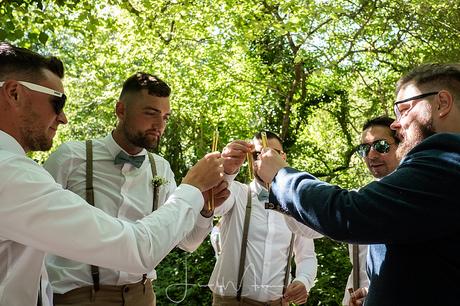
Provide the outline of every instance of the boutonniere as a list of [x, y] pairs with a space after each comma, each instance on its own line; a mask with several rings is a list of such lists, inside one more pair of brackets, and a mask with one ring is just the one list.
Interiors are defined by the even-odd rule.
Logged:
[[163, 177], [158, 176], [154, 176], [152, 180], [152, 185], [155, 187], [160, 187], [161, 185], [168, 184], [169, 182], [168, 180]]

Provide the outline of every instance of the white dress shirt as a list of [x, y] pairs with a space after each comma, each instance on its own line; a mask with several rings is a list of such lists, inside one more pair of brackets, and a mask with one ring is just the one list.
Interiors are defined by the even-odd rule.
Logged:
[[[138, 154], [146, 157], [139, 169], [129, 163], [114, 165], [115, 156], [122, 150], [110, 134], [99, 140], [93, 140], [93, 179], [95, 206], [112, 216], [130, 222], [140, 219], [152, 212], [153, 198], [152, 172], [150, 162], [145, 149]], [[86, 198], [86, 149], [85, 142], [68, 142], [61, 145], [49, 158], [43, 166], [64, 188], [74, 192], [82, 198]], [[55, 293], [64, 293], [76, 288], [93, 285], [90, 266], [86, 264], [49, 254], [46, 259], [47, 268], [51, 284]], [[159, 187], [159, 197], [158, 202], [159, 208], [173, 192], [177, 188], [173, 173], [168, 162], [160, 156], [153, 154], [155, 161], [157, 175], [168, 182]], [[212, 218], [205, 218], [198, 213], [197, 223], [193, 230], [179, 245], [183, 249], [189, 251], [195, 250], [207, 236], [212, 226]], [[103, 268], [99, 268], [100, 278], [100, 284], [109, 285], [121, 285], [135, 283], [142, 279], [142, 274], [135, 274]], [[156, 279], [156, 272], [153, 270], [148, 273], [149, 278]]]
[[[359, 288], [365, 287], [369, 287], [370, 281], [368, 277], [367, 270], [367, 261], [368, 245], [358, 245], [359, 263]], [[353, 270], [356, 267], [353, 267], [351, 272], [348, 278], [345, 290], [344, 297], [342, 301], [342, 305], [348, 305], [349, 303], [350, 295], [347, 288], [353, 288]], [[353, 245], [351, 244], [348, 245], [350, 262], [353, 263], [353, 251], [352, 253]]]
[[284, 215], [285, 221], [290, 231], [296, 235], [314, 239], [325, 237], [323, 235], [319, 233], [307, 226], [297, 221], [297, 220], [290, 216]]
[[[0, 293], [0, 305], [17, 306], [35, 305], [37, 301], [40, 277], [44, 262], [45, 252], [100, 266], [141, 274], [152, 270], [187, 233], [191, 231], [204, 202], [200, 190], [190, 185], [182, 184], [155, 213], [133, 223], [114, 218], [87, 203], [79, 196], [61, 187], [50, 174], [27, 156], [17, 140], [0, 130]], [[150, 197], [146, 202], [151, 203]]]
[[[281, 298], [282, 294], [289, 247], [292, 234], [285, 223], [283, 215], [275, 211], [265, 210], [265, 203], [259, 200], [257, 196], [263, 187], [254, 181], [250, 185], [252, 192], [252, 207], [249, 227], [242, 295], [255, 300], [265, 302]], [[234, 181], [230, 185], [231, 196], [220, 207], [216, 208], [215, 215], [222, 215], [220, 231], [222, 251], [218, 258], [208, 285], [214, 293], [224, 296], [237, 296], [237, 284], [244, 220], [247, 202], [248, 186]], [[313, 240], [297, 235], [294, 242], [294, 250], [296, 265], [296, 280], [301, 281], [308, 290], [313, 286], [317, 270], [317, 262]]]

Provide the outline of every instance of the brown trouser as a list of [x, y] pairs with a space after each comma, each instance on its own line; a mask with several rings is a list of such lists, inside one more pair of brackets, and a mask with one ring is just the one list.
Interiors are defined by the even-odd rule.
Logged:
[[95, 292], [92, 286], [83, 287], [72, 290], [62, 294], [54, 294], [53, 298], [55, 306], [73, 305], [84, 306], [156, 306], [156, 298], [152, 286], [151, 280], [147, 279], [146, 283], [140, 282], [133, 284], [123, 285], [119, 286], [101, 285], [99, 290]]
[[221, 296], [213, 293], [213, 306], [286, 306], [289, 304], [287, 303], [283, 303], [282, 298], [280, 298], [276, 300], [266, 302], [262, 302], [254, 300], [249, 298], [243, 297], [242, 296], [239, 302], [236, 297], [225, 296]]

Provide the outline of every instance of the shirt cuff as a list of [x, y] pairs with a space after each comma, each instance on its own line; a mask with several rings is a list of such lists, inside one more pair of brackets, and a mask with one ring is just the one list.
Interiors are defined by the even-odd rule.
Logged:
[[[198, 215], [201, 215], [200, 212], [202, 210], [204, 203], [204, 199], [202, 194], [200, 190], [194, 186], [192, 185], [181, 183], [174, 192], [173, 194], [180, 194], [180, 197], [187, 200], [186, 201], [187, 203], [196, 210]], [[194, 205], [193, 203], [197, 203], [199, 205]]]
[[197, 218], [196, 225], [197, 226], [201, 228], [208, 228], [212, 227], [212, 225], [214, 214], [209, 217], [205, 217], [200, 213]]
[[230, 183], [234, 181], [239, 172], [238, 170], [235, 174], [228, 174], [224, 173], [224, 180], [225, 180]]

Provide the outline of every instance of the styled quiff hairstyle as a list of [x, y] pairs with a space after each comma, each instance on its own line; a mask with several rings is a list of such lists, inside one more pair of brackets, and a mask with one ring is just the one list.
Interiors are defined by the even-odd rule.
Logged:
[[44, 76], [43, 71], [45, 70], [49, 70], [60, 78], [64, 78], [64, 69], [62, 61], [55, 57], [45, 57], [39, 54], [24, 48], [20, 48], [5, 42], [0, 42], [0, 81], [4, 81], [10, 78], [32, 81], [36, 81], [40, 79]]
[[131, 76], [124, 82], [121, 94], [120, 95], [120, 100], [122, 100], [126, 94], [131, 93], [135, 93], [139, 92], [144, 89], [147, 89], [149, 95], [160, 97], [169, 97], [171, 90], [169, 86], [161, 79], [154, 75], [142, 72], [137, 72]]

